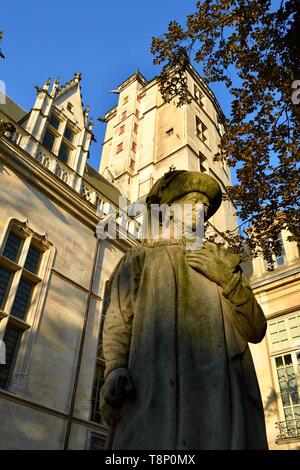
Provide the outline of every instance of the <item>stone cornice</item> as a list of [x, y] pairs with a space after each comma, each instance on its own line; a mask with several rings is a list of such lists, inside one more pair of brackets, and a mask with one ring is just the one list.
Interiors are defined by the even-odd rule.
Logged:
[[265, 277], [261, 277], [250, 282], [251, 287], [256, 294], [264, 293], [268, 291], [283, 287], [284, 285], [289, 284], [289, 285], [295, 282], [299, 282], [300, 278], [300, 265], [299, 260], [297, 263], [289, 266], [284, 270], [280, 270], [280, 272], [275, 272], [270, 274]]

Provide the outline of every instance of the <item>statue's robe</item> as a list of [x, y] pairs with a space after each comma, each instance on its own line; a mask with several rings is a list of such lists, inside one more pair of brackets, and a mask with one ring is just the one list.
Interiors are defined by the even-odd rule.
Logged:
[[266, 330], [265, 318], [249, 286], [240, 272], [233, 274], [224, 290], [188, 265], [182, 244], [140, 245], [130, 250], [122, 259], [113, 276], [111, 287], [111, 299], [104, 324], [103, 339], [103, 350], [106, 363], [105, 378], [113, 370], [119, 367], [128, 367], [135, 389], [134, 395], [126, 398], [121, 414], [121, 421], [116, 425], [113, 449], [146, 449], [150, 450], [171, 449], [267, 449], [263, 409], [258, 385], [248, 343], [261, 342]]

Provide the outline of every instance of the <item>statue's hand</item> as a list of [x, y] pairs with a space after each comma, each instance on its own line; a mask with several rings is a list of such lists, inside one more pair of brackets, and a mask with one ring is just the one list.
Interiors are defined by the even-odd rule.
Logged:
[[108, 424], [113, 424], [120, 420], [120, 411], [122, 407], [126, 394], [129, 394], [133, 392], [133, 383], [127, 368], [123, 367], [112, 370], [108, 376], [101, 390], [100, 395], [100, 411], [102, 416], [104, 417]]
[[201, 273], [206, 277], [224, 288], [230, 281], [233, 274], [237, 271], [240, 261], [240, 257], [236, 254], [232, 253], [221, 246], [220, 247], [210, 242], [206, 242], [200, 250], [186, 250], [185, 253], [188, 263], [192, 268]]

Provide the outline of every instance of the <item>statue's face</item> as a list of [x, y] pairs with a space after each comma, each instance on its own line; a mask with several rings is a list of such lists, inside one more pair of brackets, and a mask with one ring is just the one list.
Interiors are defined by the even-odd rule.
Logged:
[[204, 208], [204, 218], [207, 219], [207, 215], [209, 206], [209, 201], [208, 197], [201, 193], [197, 192], [191, 192], [186, 195], [176, 200], [171, 205], [175, 204], [187, 207], [188, 208], [190, 207], [192, 211], [192, 215], [191, 219], [192, 225], [191, 229], [195, 230], [197, 222], [198, 222], [197, 217], [197, 204], [203, 204]]

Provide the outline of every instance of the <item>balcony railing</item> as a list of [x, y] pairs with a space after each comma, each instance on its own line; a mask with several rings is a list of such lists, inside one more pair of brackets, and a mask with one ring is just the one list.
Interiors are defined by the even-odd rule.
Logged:
[[277, 436], [276, 441], [278, 443], [285, 443], [288, 441], [300, 440], [300, 418], [297, 419], [289, 420], [276, 423], [276, 427], [279, 431], [279, 435]]

